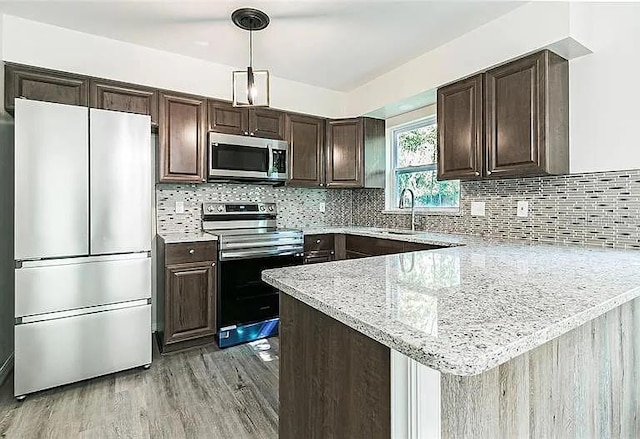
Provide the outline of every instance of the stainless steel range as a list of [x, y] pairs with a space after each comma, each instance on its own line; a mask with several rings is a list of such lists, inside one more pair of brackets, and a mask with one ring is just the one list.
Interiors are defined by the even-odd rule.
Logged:
[[266, 269], [303, 264], [303, 236], [301, 230], [283, 229], [276, 228], [277, 209], [274, 203], [203, 203], [203, 230], [219, 236], [218, 292], [218, 341], [220, 347], [226, 347], [278, 334], [279, 299], [277, 290], [261, 281], [261, 272]]

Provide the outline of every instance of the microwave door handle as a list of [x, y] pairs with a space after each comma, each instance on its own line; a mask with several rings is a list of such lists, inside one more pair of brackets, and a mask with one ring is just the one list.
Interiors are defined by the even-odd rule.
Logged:
[[268, 147], [268, 162], [267, 177], [270, 177], [272, 173], [274, 159], [273, 154], [273, 149], [271, 145], [269, 146]]

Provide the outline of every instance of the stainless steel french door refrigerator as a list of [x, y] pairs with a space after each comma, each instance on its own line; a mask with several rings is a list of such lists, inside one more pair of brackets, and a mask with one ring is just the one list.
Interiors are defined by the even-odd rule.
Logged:
[[17, 99], [15, 109], [15, 394], [19, 398], [32, 392], [151, 363], [152, 352], [151, 329], [151, 302], [152, 158], [149, 116], [138, 115], [73, 106]]

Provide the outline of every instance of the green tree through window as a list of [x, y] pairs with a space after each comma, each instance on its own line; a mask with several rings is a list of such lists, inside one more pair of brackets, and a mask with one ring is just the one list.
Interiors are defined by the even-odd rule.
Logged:
[[405, 188], [411, 188], [415, 195], [415, 206], [422, 208], [455, 208], [459, 207], [460, 187], [459, 181], [437, 181], [437, 129], [434, 117], [423, 121], [393, 130], [393, 173], [394, 195], [393, 200], [396, 208], [398, 205], [400, 192]]

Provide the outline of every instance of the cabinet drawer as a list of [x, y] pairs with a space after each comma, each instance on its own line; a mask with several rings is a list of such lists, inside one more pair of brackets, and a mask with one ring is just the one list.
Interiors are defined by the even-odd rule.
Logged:
[[309, 252], [325, 250], [334, 250], [334, 236], [331, 234], [324, 234], [320, 235], [309, 235], [304, 237], [304, 249], [305, 253]]
[[209, 241], [207, 242], [179, 243], [171, 244], [167, 244], [165, 250], [165, 265], [207, 261], [217, 261], [217, 241]]

